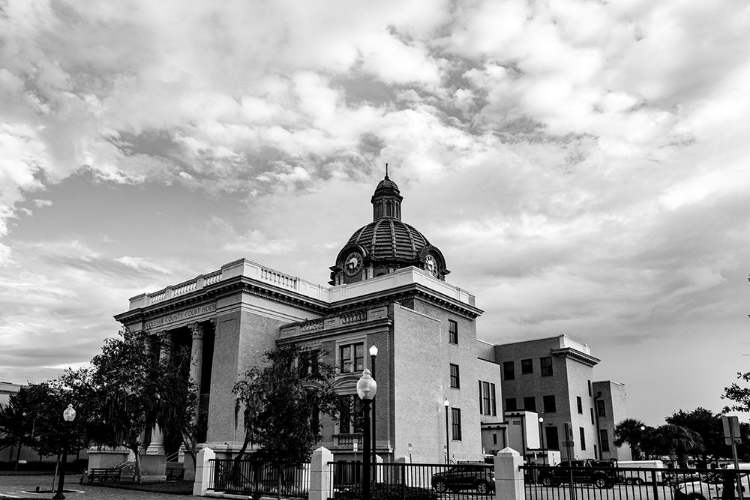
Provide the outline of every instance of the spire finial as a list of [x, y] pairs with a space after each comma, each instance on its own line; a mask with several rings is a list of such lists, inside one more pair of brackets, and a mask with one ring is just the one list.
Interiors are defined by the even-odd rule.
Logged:
[[388, 179], [388, 163], [385, 164], [386, 169], [385, 178]]

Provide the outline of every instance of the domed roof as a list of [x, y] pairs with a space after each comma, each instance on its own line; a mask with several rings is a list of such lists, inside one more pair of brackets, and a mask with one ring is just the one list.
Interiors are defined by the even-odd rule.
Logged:
[[401, 221], [401, 203], [403, 199], [396, 183], [389, 179], [386, 166], [386, 176], [377, 186], [371, 200], [373, 207], [373, 221], [357, 230], [349, 239], [337, 256], [335, 265], [331, 267], [331, 285], [347, 284], [387, 274], [404, 267], [414, 266], [426, 271], [434, 278], [443, 280], [450, 271], [446, 269], [445, 260], [439, 249], [435, 247], [415, 228]]
[[387, 261], [414, 262], [418, 261], [421, 250], [425, 247], [430, 245], [429, 241], [415, 228], [399, 220], [391, 218], [381, 218], [366, 225], [355, 232], [347, 242], [347, 246], [352, 244], [359, 245], [367, 251], [369, 257], [374, 261]]

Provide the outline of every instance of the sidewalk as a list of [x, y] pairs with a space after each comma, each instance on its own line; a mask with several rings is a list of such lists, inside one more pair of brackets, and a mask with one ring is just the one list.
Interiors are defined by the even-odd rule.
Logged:
[[[94, 500], [98, 499], [115, 500], [176, 500], [182, 498], [193, 498], [192, 495], [181, 495], [161, 493], [156, 493], [125, 489], [104, 487], [90, 484], [84, 485], [79, 484], [79, 475], [66, 476], [65, 489], [65, 498], [72, 500]], [[22, 475], [12, 476], [4, 475], [0, 476], [0, 499], [13, 498], [20, 498], [51, 499], [55, 492], [49, 493], [52, 487], [52, 475]], [[35, 491], [37, 487], [48, 493], [39, 493]]]

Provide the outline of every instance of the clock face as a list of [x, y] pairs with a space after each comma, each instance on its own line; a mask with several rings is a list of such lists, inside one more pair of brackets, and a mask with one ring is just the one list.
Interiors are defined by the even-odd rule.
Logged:
[[425, 268], [430, 275], [434, 277], [438, 277], [438, 267], [437, 262], [432, 255], [428, 255], [425, 259]]
[[359, 253], [355, 252], [351, 252], [346, 258], [344, 262], [344, 270], [347, 275], [352, 276], [357, 274], [361, 269], [363, 264], [362, 257]]

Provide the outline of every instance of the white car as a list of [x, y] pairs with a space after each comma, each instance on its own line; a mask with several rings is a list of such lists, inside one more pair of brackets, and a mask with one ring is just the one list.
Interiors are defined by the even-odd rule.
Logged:
[[[678, 481], [674, 486], [674, 500], [721, 500], [724, 486], [724, 475], [721, 469], [710, 473], [700, 480], [693, 478], [683, 481]], [[743, 470], [741, 469], [739, 475], [743, 490], [743, 497], [745, 492], [750, 491], [750, 470]], [[724, 470], [734, 471], [733, 467]], [[736, 491], [733, 497], [737, 498]]]

